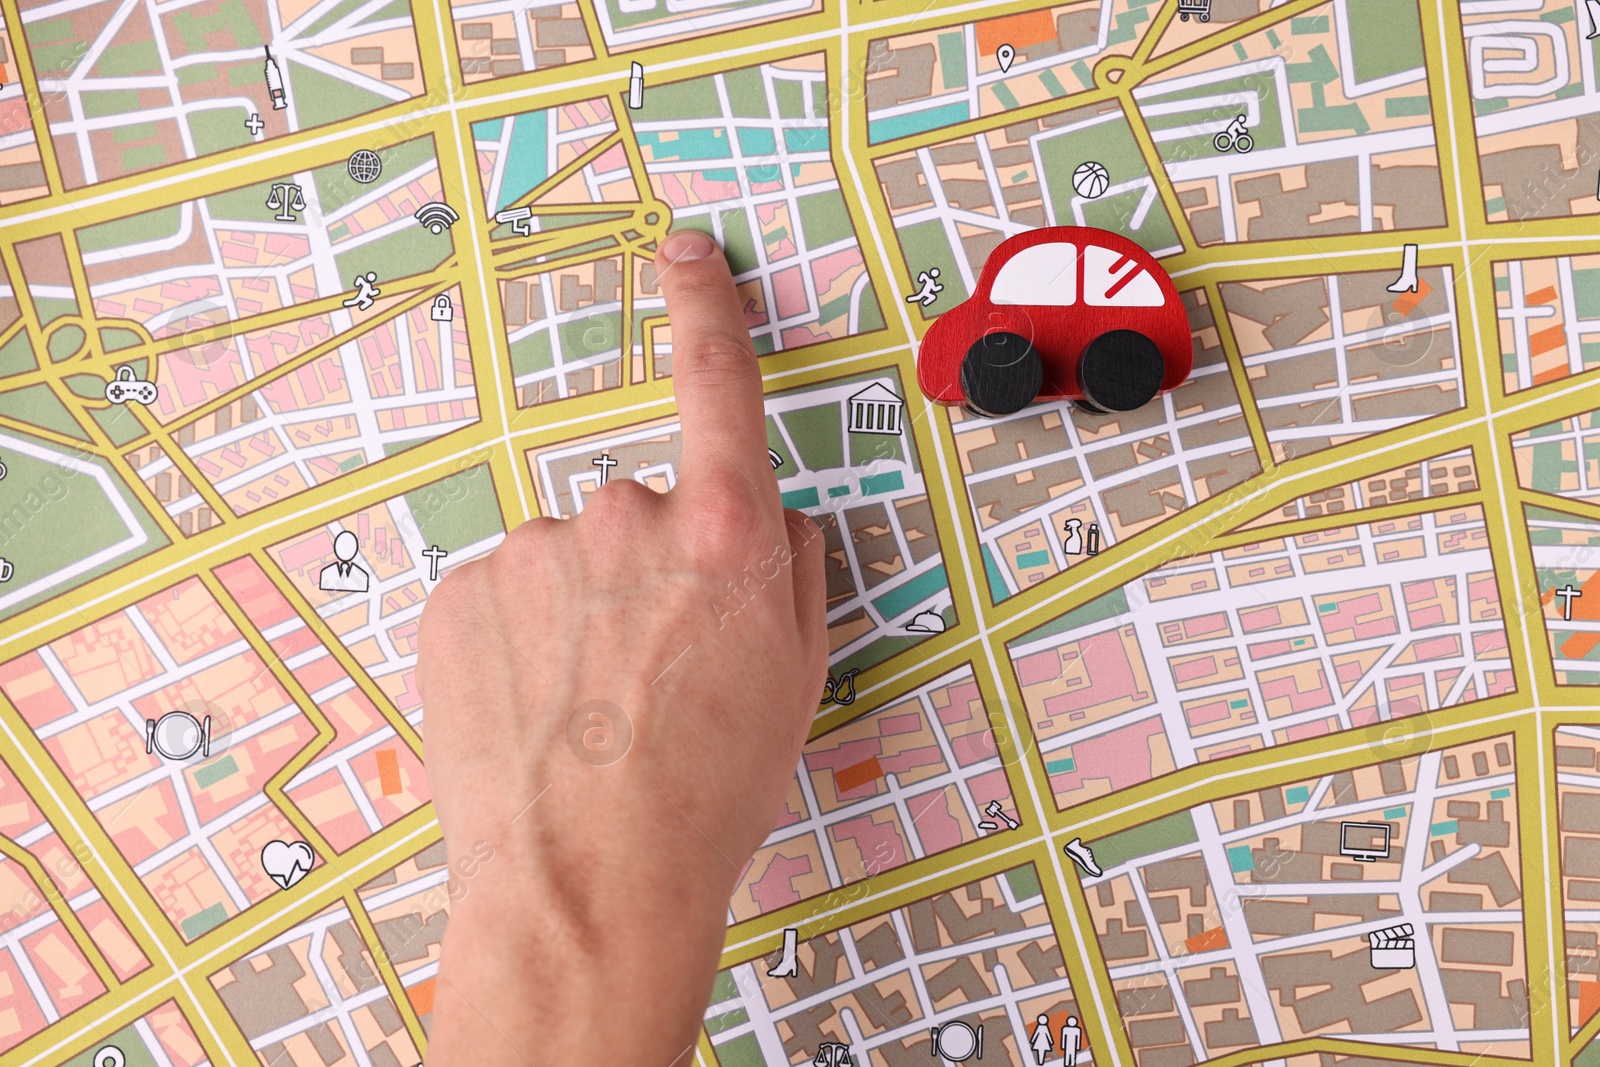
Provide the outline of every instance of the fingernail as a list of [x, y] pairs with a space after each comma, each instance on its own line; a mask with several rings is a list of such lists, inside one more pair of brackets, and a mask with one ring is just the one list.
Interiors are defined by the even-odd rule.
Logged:
[[698, 230], [686, 229], [670, 233], [659, 247], [659, 256], [670, 263], [695, 260], [706, 257], [711, 254], [715, 247], [714, 243], [709, 236]]

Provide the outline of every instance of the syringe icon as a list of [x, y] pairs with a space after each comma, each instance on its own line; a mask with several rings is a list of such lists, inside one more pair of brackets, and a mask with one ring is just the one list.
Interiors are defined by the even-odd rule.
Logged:
[[264, 72], [267, 86], [274, 110], [280, 110], [287, 107], [286, 97], [281, 74], [270, 53], [270, 47], [265, 47], [266, 59]]

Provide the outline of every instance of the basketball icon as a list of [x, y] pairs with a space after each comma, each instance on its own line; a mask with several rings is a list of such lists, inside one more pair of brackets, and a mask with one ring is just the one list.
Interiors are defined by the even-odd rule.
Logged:
[[1082, 164], [1074, 171], [1072, 180], [1074, 188], [1078, 195], [1087, 199], [1099, 198], [1109, 186], [1109, 175], [1107, 170], [1100, 162], [1090, 161]]

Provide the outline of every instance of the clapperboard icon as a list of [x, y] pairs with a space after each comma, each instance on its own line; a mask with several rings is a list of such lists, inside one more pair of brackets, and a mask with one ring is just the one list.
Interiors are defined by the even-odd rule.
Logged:
[[1403, 923], [1369, 932], [1370, 956], [1371, 966], [1375, 969], [1413, 969], [1415, 965], [1415, 951], [1414, 928], [1410, 923]]

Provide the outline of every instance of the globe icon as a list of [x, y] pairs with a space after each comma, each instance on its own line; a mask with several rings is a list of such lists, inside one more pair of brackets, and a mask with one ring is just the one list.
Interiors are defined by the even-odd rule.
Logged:
[[376, 152], [366, 149], [360, 149], [353, 153], [346, 162], [349, 175], [356, 181], [364, 184], [374, 182], [381, 174], [381, 161]]
[[1109, 186], [1109, 175], [1107, 170], [1100, 162], [1090, 161], [1082, 164], [1075, 170], [1072, 178], [1073, 186], [1078, 195], [1087, 199], [1099, 198]]

